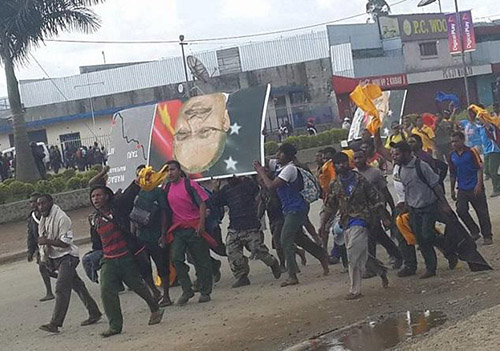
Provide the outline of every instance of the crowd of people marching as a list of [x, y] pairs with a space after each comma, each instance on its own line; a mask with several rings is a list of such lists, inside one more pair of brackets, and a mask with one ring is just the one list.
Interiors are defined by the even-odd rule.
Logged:
[[[107, 151], [104, 146], [99, 146], [98, 142], [94, 142], [93, 146], [81, 146], [77, 147], [71, 144], [67, 145], [64, 151], [64, 158], [58, 145], [51, 145], [48, 150], [48, 156], [43, 147], [32, 141], [30, 145], [31, 152], [40, 175], [44, 180], [47, 176], [47, 172], [52, 171], [57, 175], [61, 168], [70, 169], [77, 169], [81, 171], [89, 170], [94, 165], [106, 165], [107, 161]], [[15, 154], [11, 153], [5, 155], [0, 152], [0, 182], [15, 176], [15, 171], [16, 161]]]
[[[318, 153], [312, 170], [298, 160], [295, 147], [287, 143], [281, 144], [275, 157], [262, 164], [255, 162], [256, 176], [198, 183], [186, 177], [178, 161], [169, 161], [159, 173], [144, 165], [138, 166], [135, 180], [123, 191], [114, 192], [106, 186], [106, 168], [91, 181], [90, 199], [94, 209], [89, 221], [92, 249], [82, 259], [86, 274], [92, 282], [100, 283], [102, 305], [110, 326], [101, 336], [108, 337], [122, 332], [123, 322], [119, 294], [126, 285], [146, 302], [151, 312], [149, 325], [161, 323], [164, 307], [173, 304], [169, 291], [171, 285], [180, 284], [182, 293], [175, 302], [182, 307], [199, 292], [198, 303], [210, 302], [214, 284], [221, 278], [221, 262], [215, 257], [226, 256], [234, 278], [233, 289], [251, 285], [249, 261], [243, 250], [250, 251], [250, 258], [262, 261], [276, 280], [286, 273], [281, 288], [299, 284], [300, 271], [297, 256], [303, 263], [306, 251], [317, 259], [325, 275], [329, 275], [329, 264], [341, 263], [343, 272], [349, 272], [350, 287], [346, 300], [362, 298], [362, 279], [378, 276], [384, 289], [389, 286], [388, 269], [377, 257], [377, 244], [381, 245], [388, 253], [392, 267], [400, 278], [417, 274], [417, 246], [426, 265], [419, 278], [428, 280], [438, 273], [436, 249], [441, 252], [451, 270], [461, 260], [467, 263], [472, 271], [492, 269], [477, 250], [476, 241], [482, 236], [484, 245], [492, 245], [493, 238], [484, 181], [483, 169], [493, 184], [492, 197], [500, 195], [498, 170], [500, 154], [496, 133], [500, 124], [499, 105], [491, 115], [480, 106], [473, 105], [469, 110], [469, 119], [461, 124], [454, 122], [453, 112], [445, 112], [431, 127], [424, 123], [422, 117], [393, 124], [391, 133], [384, 143], [377, 133], [364, 132], [362, 138], [349, 144], [343, 143], [341, 151], [329, 146]], [[47, 292], [42, 301], [56, 299], [52, 320], [39, 328], [49, 332], [58, 332], [64, 321], [73, 288], [90, 314], [81, 325], [90, 325], [101, 319], [102, 313], [76, 272], [80, 254], [72, 238], [71, 219], [54, 203], [50, 194], [34, 194], [31, 199], [32, 213], [28, 220], [28, 261], [36, 258]], [[308, 217], [311, 203], [322, 200], [320, 228], [314, 227]], [[263, 219], [267, 214], [274, 256], [264, 242]], [[445, 196], [445, 179], [449, 174], [451, 198], [456, 201], [457, 216]], [[229, 218], [226, 239], [222, 239], [221, 222], [226, 213]], [[469, 214], [469, 206], [473, 207], [479, 219], [478, 225]], [[196, 280], [191, 281], [188, 263], [195, 267]], [[151, 259], [161, 282], [160, 289], [153, 274]], [[55, 296], [51, 288], [50, 277], [57, 278]], [[395, 199], [389, 189], [389, 180], [393, 182]], [[334, 245], [327, 245], [331, 236]]]

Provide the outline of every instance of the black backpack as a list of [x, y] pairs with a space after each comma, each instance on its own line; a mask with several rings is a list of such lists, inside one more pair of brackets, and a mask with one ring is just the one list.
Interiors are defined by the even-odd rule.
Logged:
[[157, 219], [160, 212], [160, 208], [158, 203], [156, 201], [152, 202], [145, 199], [141, 196], [140, 192], [136, 197], [134, 201], [134, 205], [132, 210], [130, 213], [130, 219], [135, 223], [141, 227], [150, 227], [152, 224], [157, 222]]

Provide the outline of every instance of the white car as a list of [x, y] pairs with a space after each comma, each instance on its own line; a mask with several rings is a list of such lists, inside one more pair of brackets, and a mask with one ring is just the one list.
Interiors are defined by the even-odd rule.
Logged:
[[[50, 156], [49, 151], [45, 143], [43, 142], [36, 142], [37, 146], [42, 148], [45, 155], [45, 156], [43, 160], [46, 167], [48, 167], [50, 162]], [[4, 156], [8, 156], [12, 159], [14, 158], [16, 153], [15, 151], [15, 147], [11, 147], [2, 151], [1, 151]]]

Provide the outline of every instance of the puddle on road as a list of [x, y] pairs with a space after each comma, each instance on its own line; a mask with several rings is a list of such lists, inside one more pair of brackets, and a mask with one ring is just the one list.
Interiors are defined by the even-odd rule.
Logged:
[[382, 351], [395, 346], [401, 342], [409, 338], [426, 332], [433, 328], [441, 325], [445, 323], [447, 319], [444, 313], [437, 311], [424, 311], [412, 312], [408, 311], [404, 313], [395, 314], [377, 319], [368, 319], [366, 322], [353, 325], [331, 333], [326, 334], [317, 339], [311, 340], [308, 344], [304, 343], [295, 350], [314, 351]]

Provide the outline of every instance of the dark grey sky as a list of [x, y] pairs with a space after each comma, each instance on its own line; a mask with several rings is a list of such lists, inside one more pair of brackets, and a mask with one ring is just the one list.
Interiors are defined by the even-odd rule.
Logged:
[[[112, 40], [176, 40], [180, 34], [184, 34], [187, 39], [228, 36], [256, 33], [296, 27], [333, 20], [364, 12], [366, 0], [209, 0], [191, 0], [187, 1], [173, 0], [109, 0], [93, 9], [102, 17], [102, 28], [97, 32], [90, 35], [64, 33], [59, 39]], [[107, 63], [147, 60], [152, 60], [179, 55], [179, 46], [175, 44], [147, 45], [122, 45], [47, 43], [47, 44], [31, 52], [52, 78], [78, 74], [78, 66], [104, 63], [102, 52], [104, 50]], [[487, 17], [500, 18], [499, 0], [458, 0], [462, 9], [472, 9], [475, 19]], [[278, 35], [239, 40], [233, 40], [217, 42], [206, 45], [190, 45], [187, 53], [230, 46], [237, 44], [276, 38]], [[18, 79], [27, 79], [47, 77], [32, 59], [29, 64], [18, 69]], [[415, 6], [420, 0], [409, 0], [392, 8], [394, 14], [424, 11]], [[441, 0], [445, 12], [453, 11], [453, 0]], [[6, 96], [5, 77], [0, 74], [0, 96]], [[364, 15], [341, 23], [365, 22], [368, 16]], [[428, 5], [424, 12], [434, 12], [438, 10], [437, 5]], [[324, 26], [308, 30], [323, 30]], [[301, 32], [293, 32], [282, 35], [293, 35]], [[397, 0], [390, 0], [390, 4]]]

